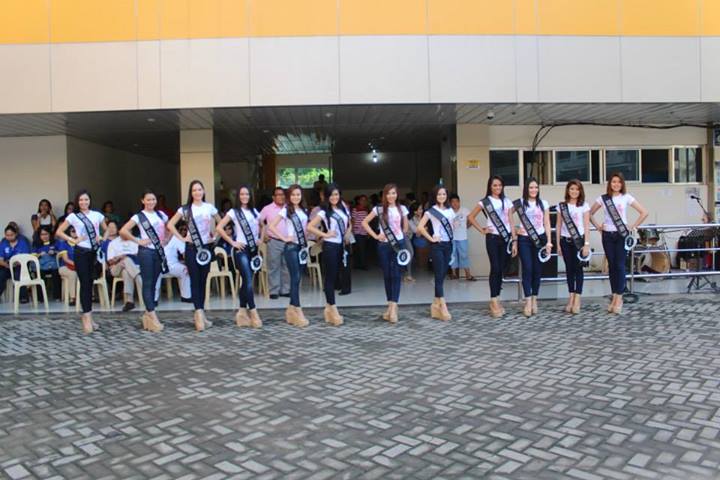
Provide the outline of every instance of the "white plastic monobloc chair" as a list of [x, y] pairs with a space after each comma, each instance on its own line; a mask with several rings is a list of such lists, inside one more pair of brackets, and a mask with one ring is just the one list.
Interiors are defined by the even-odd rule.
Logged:
[[[32, 294], [33, 304], [36, 309], [38, 304], [37, 295], [37, 288], [41, 289], [46, 313], [49, 309], [46, 288], [43, 280], [40, 276], [40, 265], [37, 257], [29, 254], [18, 254], [10, 257], [9, 266], [12, 276], [14, 295], [14, 312], [18, 313], [19, 309], [20, 289], [24, 287], [30, 289]], [[20, 267], [19, 278], [15, 278], [15, 270], [16, 265]], [[32, 279], [30, 265], [37, 278]]]

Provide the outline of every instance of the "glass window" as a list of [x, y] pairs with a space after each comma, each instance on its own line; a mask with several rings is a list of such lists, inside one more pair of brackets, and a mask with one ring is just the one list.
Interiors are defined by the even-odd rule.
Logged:
[[586, 150], [580, 151], [555, 151], [555, 182], [566, 182], [573, 179], [578, 179], [582, 181], [590, 181], [590, 151]]
[[691, 147], [687, 148], [674, 148], [674, 181], [679, 183], [698, 182], [702, 182], [702, 152], [700, 147]]
[[525, 178], [536, 177], [541, 185], [552, 183], [550, 180], [551, 151], [535, 151], [534, 156], [532, 151], [527, 150], [523, 151], [524, 173]]
[[600, 150], [592, 150], [591, 155], [591, 174], [592, 182], [590, 183], [596, 184], [600, 183]]
[[606, 155], [605, 178], [609, 178], [614, 172], [620, 172], [624, 177], [626, 181], [640, 181], [640, 155], [639, 150], [607, 150]]
[[669, 149], [642, 149], [641, 155], [642, 183], [666, 183], [670, 181], [669, 172]]
[[314, 184], [318, 179], [319, 175], [323, 174], [327, 183], [332, 181], [330, 169], [325, 167], [280, 167], [277, 172], [277, 184], [284, 188], [286, 188], [293, 184], [297, 183], [303, 188], [312, 188]]
[[519, 185], [519, 156], [517, 150], [490, 150], [490, 176], [494, 176], [497, 175], [502, 177], [506, 186], [515, 186]]

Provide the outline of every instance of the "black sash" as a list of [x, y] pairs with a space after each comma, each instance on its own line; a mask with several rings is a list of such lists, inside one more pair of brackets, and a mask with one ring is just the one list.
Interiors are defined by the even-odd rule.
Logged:
[[162, 244], [155, 230], [147, 217], [142, 210], [137, 214], [141, 226], [145, 231], [161, 260], [162, 270], [162, 274], [167, 274], [169, 271], [167, 260]]
[[[498, 232], [506, 243], [511, 242], [511, 235], [499, 216], [498, 212], [495, 209], [489, 197], [482, 198], [482, 203], [487, 216], [493, 224]], [[504, 203], [504, 200], [501, 201]]]
[[576, 249], [580, 251], [584, 246], [584, 239], [580, 235], [577, 227], [575, 223], [570, 214], [568, 205], [564, 202], [560, 202], [559, 206], [562, 219], [566, 226], [567, 230], [571, 237], [575, 245]]
[[307, 242], [304, 230], [302, 224], [302, 222], [297, 213], [293, 213], [293, 214], [289, 216], [295, 231], [298, 242], [301, 249], [305, 249], [307, 246]]
[[[345, 222], [343, 218], [337, 212], [333, 210], [331, 216], [336, 222], [338, 226], [341, 239], [341, 244], [343, 251], [343, 256], [342, 261], [344, 267], [347, 267], [347, 263], [348, 253], [345, 247], [345, 235], [346, 231]], [[330, 223], [328, 220], [328, 229], [330, 229]], [[349, 222], [349, 215], [348, 220]]]
[[612, 199], [612, 197], [606, 194], [602, 194], [601, 198], [608, 213], [619, 234], [624, 238], [630, 237], [630, 232], [625, 224], [622, 219]]
[[198, 252], [206, 247], [205, 246], [200, 236], [198, 228], [195, 221], [194, 216], [192, 212], [192, 205], [190, 204], [185, 207], [185, 214], [186, 222], [188, 225], [188, 230], [190, 234], [193, 244]]
[[[254, 256], [257, 252], [258, 247], [251, 228], [249, 223], [247, 219], [241, 209], [235, 208], [235, 214], [238, 220], [240, 226], [246, 239], [250, 257]], [[250, 210], [254, 217], [256, 217], [254, 210]]]
[[382, 208], [377, 207], [378, 217], [380, 226], [385, 236], [393, 249], [397, 254], [402, 248], [397, 238], [387, 222], [385, 222], [382, 213]]
[[527, 214], [523, 201], [520, 199], [513, 201], [513, 206], [518, 215], [523, 226], [526, 232], [530, 238], [538, 250], [544, 247], [538, 233]]
[[89, 241], [91, 245], [91, 248], [98, 258], [98, 261], [105, 262], [102, 254], [102, 250], [97, 240], [97, 233], [92, 223], [88, 217], [83, 213], [78, 211], [76, 215], [80, 220], [83, 224], [87, 232]]
[[446, 216], [443, 215], [439, 210], [433, 207], [428, 210], [428, 213], [432, 215], [439, 220], [443, 227], [450, 241], [452, 242], [454, 236], [452, 227]]

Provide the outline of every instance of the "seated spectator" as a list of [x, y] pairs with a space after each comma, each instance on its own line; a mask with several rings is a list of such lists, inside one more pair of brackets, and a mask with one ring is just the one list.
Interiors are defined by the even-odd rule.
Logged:
[[112, 201], [107, 201], [103, 204], [102, 211], [105, 217], [108, 222], [113, 221], [118, 225], [121, 223], [121, 217], [114, 212], [114, 206]]
[[107, 224], [106, 240], [110, 240], [107, 244], [106, 262], [112, 277], [121, 277], [123, 281], [124, 305], [121, 311], [126, 312], [135, 309], [134, 299], [135, 287], [136, 282], [141, 286], [140, 270], [134, 258], [138, 250], [138, 244], [132, 241], [124, 240], [118, 235], [118, 227], [117, 223], [110, 220]]
[[47, 284], [50, 280], [50, 284], [53, 294], [53, 298], [56, 300], [60, 299], [60, 278], [58, 270], [57, 249], [50, 226], [44, 226], [40, 228], [33, 246], [33, 254], [37, 256], [40, 266], [40, 275]]
[[64, 208], [63, 215], [58, 219], [57, 224], [58, 225], [62, 224], [69, 214], [74, 213], [75, 207], [75, 206], [73, 202], [67, 202]]
[[[58, 270], [59, 276], [67, 281], [69, 301], [71, 306], [74, 306], [76, 301], [76, 293], [77, 275], [75, 270], [74, 255], [74, 245], [71, 245], [61, 239], [56, 242], [56, 252], [59, 257], [58, 262], [59, 269]], [[67, 234], [74, 239], [78, 238], [73, 227], [69, 227]], [[60, 256], [60, 252], [66, 252], [65, 256]]]
[[[166, 276], [179, 278], [181, 301], [187, 303], [192, 303], [190, 277], [184, 261], [186, 242], [183, 242], [173, 235], [170, 234], [168, 243], [164, 247], [169, 272]], [[179, 234], [184, 237], [188, 234], [187, 224], [183, 221], [179, 221], [176, 225]], [[156, 296], [158, 296], [162, 280], [162, 276], [158, 284], [158, 290]]]
[[58, 223], [58, 222], [52, 210], [52, 206], [49, 200], [43, 198], [39, 203], [37, 212], [31, 216], [31, 221], [33, 232], [38, 232], [42, 226], [50, 227], [50, 228], [53, 233]]
[[[21, 254], [31, 254], [30, 243], [18, 233], [17, 223], [11, 222], [5, 227], [4, 234], [4, 238], [0, 243], [0, 297], [4, 293], [8, 280], [12, 279], [10, 268], [10, 260], [14, 255]], [[27, 303], [28, 299], [27, 288], [23, 287], [20, 291], [20, 303]], [[14, 275], [18, 278], [20, 273], [20, 267], [16, 266], [13, 270]]]
[[[217, 246], [222, 248], [226, 252], [228, 256], [228, 261], [229, 269], [234, 279], [235, 273], [233, 255], [232, 251], [233, 247], [229, 244], [221, 237], [220, 237], [217, 243]], [[224, 230], [231, 238], [235, 238], [233, 225], [232, 222], [226, 225]], [[222, 269], [223, 265], [221, 259], [217, 258], [218, 269]]]

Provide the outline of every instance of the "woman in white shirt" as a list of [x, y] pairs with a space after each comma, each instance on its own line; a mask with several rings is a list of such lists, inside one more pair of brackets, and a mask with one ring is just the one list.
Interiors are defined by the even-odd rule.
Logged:
[[[576, 179], [569, 181], [565, 187], [565, 201], [558, 204], [557, 213], [556, 239], [565, 263], [565, 276], [567, 281], [569, 296], [565, 311], [574, 314], [580, 313], [580, 298], [582, 294], [585, 277], [583, 270], [583, 263], [578, 257], [588, 258], [590, 254], [590, 242], [588, 238], [590, 227], [590, 207], [585, 200], [585, 190], [581, 181]], [[566, 224], [563, 212], [566, 208], [569, 219]], [[573, 238], [571, 231], [574, 227], [576, 238]], [[569, 230], [567, 223], [572, 224]]]
[[[507, 245], [512, 239], [509, 214], [513, 203], [504, 195], [504, 180], [499, 176], [493, 176], [488, 179], [486, 195], [474, 208], [467, 219], [475, 229], [486, 236], [486, 248], [490, 262], [490, 269], [489, 282], [491, 297], [489, 306], [491, 316], [499, 317], [506, 313], [499, 300], [502, 288], [503, 276], [503, 271], [508, 260]], [[490, 206], [496, 215], [507, 238], [500, 233], [496, 226], [491, 220], [487, 211]], [[475, 217], [482, 211], [488, 217], [487, 226], [482, 228]]]
[[518, 210], [513, 206], [510, 211], [510, 218], [522, 208], [526, 219], [534, 229], [539, 239], [540, 247], [538, 247], [522, 224], [519, 229], [512, 228], [513, 241], [512, 256], [520, 254], [522, 274], [522, 283], [525, 299], [523, 314], [527, 317], [537, 313], [538, 309], [537, 302], [537, 297], [539, 293], [542, 269], [542, 265], [538, 255], [540, 248], [544, 248], [549, 256], [552, 251], [552, 244], [548, 235], [551, 231], [550, 223], [549, 202], [540, 199], [539, 184], [536, 178], [530, 178], [524, 183], [522, 198], [517, 202]]
[[[207, 320], [204, 310], [206, 284], [212, 258], [212, 251], [214, 240], [215, 226], [220, 220], [216, 207], [209, 203], [205, 202], [205, 192], [203, 184], [198, 180], [194, 180], [189, 184], [187, 203], [179, 207], [176, 213], [169, 221], [167, 225], [168, 230], [180, 240], [186, 242], [185, 258], [187, 267], [191, 280], [191, 294], [195, 310], [194, 315], [195, 330], [202, 331], [212, 326], [211, 322]], [[176, 228], [176, 223], [183, 219], [188, 225], [188, 234], [183, 238]], [[194, 227], [196, 235], [191, 234]]]
[[[120, 235], [123, 239], [137, 243], [138, 247], [138, 259], [142, 281], [142, 295], [146, 310], [142, 317], [143, 329], [153, 332], [160, 332], [164, 328], [159, 320], [155, 311], [156, 306], [156, 286], [165, 266], [167, 270], [167, 260], [163, 267], [164, 253], [163, 244], [167, 236], [166, 230], [167, 216], [162, 212], [156, 211], [157, 199], [155, 193], [150, 190], [146, 190], [142, 197], [143, 210], [137, 214], [133, 215], [120, 230]], [[131, 231], [137, 226], [140, 233], [140, 238], [135, 237]]]
[[[74, 254], [75, 270], [80, 282], [81, 289], [79, 294], [82, 308], [82, 324], [83, 332], [88, 334], [99, 328], [92, 320], [92, 288], [95, 276], [95, 266], [98, 259], [98, 250], [100, 250], [101, 235], [107, 228], [104, 214], [91, 209], [91, 197], [88, 191], [82, 190], [76, 195], [74, 204], [76, 208], [75, 212], [68, 215], [67, 217], [57, 229], [56, 236], [74, 246]], [[67, 235], [66, 231], [71, 225], [74, 229], [78, 237], [74, 239]]]
[[[383, 188], [382, 197], [382, 207], [376, 205], [362, 222], [363, 229], [378, 242], [378, 252], [379, 260], [383, 273], [388, 308], [382, 316], [384, 320], [394, 323], [398, 322], [398, 305], [401, 283], [401, 274], [400, 267], [395, 249], [404, 249], [404, 237], [408, 230], [408, 210], [397, 202], [398, 194], [396, 184], [388, 184]], [[397, 244], [392, 245], [384, 232], [383, 225], [391, 231]], [[375, 232], [370, 226], [370, 222], [377, 217], [379, 218], [379, 231]]]
[[[282, 208], [269, 227], [270, 231], [278, 238], [285, 243], [283, 254], [290, 274], [290, 303], [286, 311], [286, 320], [291, 326], [304, 327], [309, 324], [301, 308], [299, 294], [301, 270], [300, 255], [307, 259], [307, 230], [308, 216], [305, 210], [301, 185], [294, 184], [289, 187], [285, 193], [288, 203]], [[281, 229], [279, 225], [284, 220], [285, 229]]]
[[[235, 264], [241, 273], [242, 282], [239, 292], [239, 308], [235, 316], [235, 322], [238, 327], [247, 327], [258, 328], [262, 327], [262, 322], [255, 305], [253, 287], [253, 271], [251, 267], [251, 261], [258, 253], [258, 246], [261, 241], [260, 223], [258, 219], [259, 214], [254, 207], [252, 192], [249, 186], [241, 185], [237, 191], [237, 200], [238, 208], [230, 208], [216, 227], [216, 232], [229, 244], [233, 247]], [[225, 230], [225, 226], [232, 221], [234, 225], [234, 240]], [[251, 238], [247, 238], [246, 229]]]
[[[327, 323], [334, 326], [342, 325], [343, 317], [339, 314], [335, 302], [336, 281], [341, 268], [348, 258], [346, 249], [350, 242], [351, 229], [349, 223], [349, 213], [344, 204], [339, 186], [334, 182], [325, 187], [324, 199], [317, 214], [308, 225], [308, 231], [312, 233], [323, 242], [322, 259], [324, 274], [324, 288], [326, 300], [326, 305], [324, 311], [324, 318]], [[325, 232], [319, 228], [321, 221], [325, 227]]]
[[[607, 183], [606, 194], [597, 198], [590, 211], [590, 220], [597, 229], [602, 232], [603, 249], [607, 259], [612, 295], [612, 300], [608, 308], [608, 312], [618, 314], [622, 313], [623, 298], [626, 282], [626, 263], [627, 251], [625, 247], [626, 237], [619, 232], [604, 200], [609, 199], [619, 215], [620, 221], [625, 225], [628, 235], [632, 235], [636, 229], [648, 216], [647, 210], [631, 195], [627, 193], [624, 177], [621, 173], [617, 172], [611, 175]], [[633, 208], [640, 214], [635, 222], [628, 226], [627, 216], [628, 206]], [[605, 209], [605, 218], [602, 224], [598, 223], [594, 218], [595, 213], [601, 209]]]
[[[455, 211], [450, 207], [448, 191], [445, 187], [439, 185], [434, 188], [430, 198], [432, 205], [424, 214], [417, 227], [417, 232], [428, 240], [431, 245], [431, 255], [434, 274], [434, 298], [430, 311], [432, 318], [447, 321], [452, 318], [447, 307], [444, 297], [444, 281], [447, 275], [452, 256], [453, 234], [452, 223], [455, 217]], [[432, 236], [426, 227], [429, 221], [432, 227]]]

